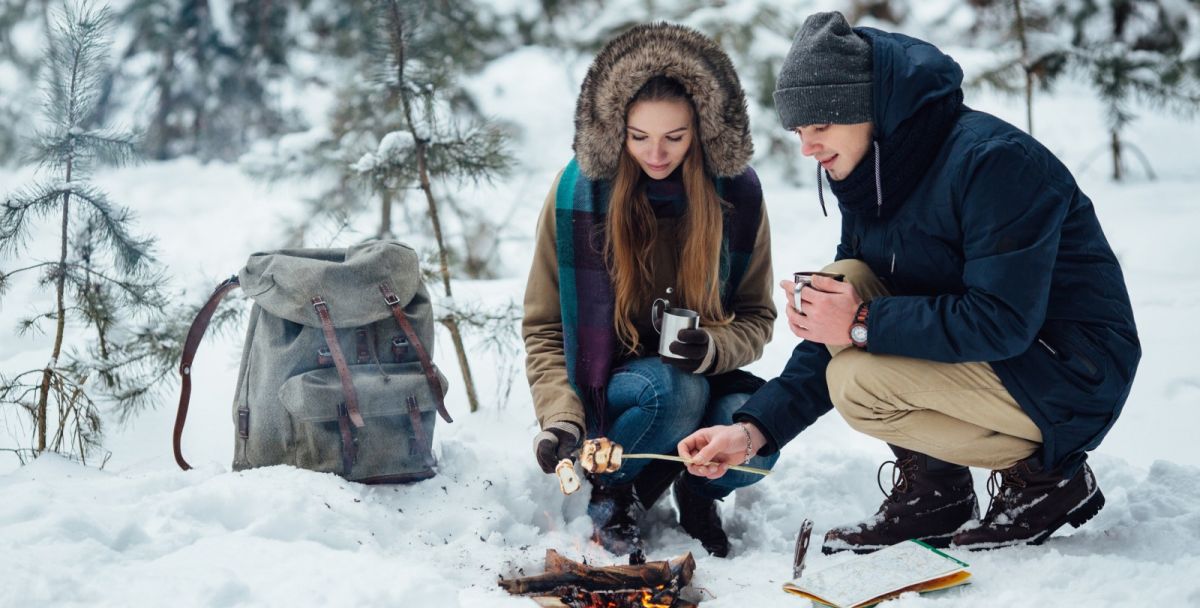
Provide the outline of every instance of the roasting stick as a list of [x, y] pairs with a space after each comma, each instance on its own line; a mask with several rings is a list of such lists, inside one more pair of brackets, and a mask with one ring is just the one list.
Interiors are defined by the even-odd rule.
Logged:
[[[627, 453], [622, 455], [624, 459], [652, 459], [667, 460], [679, 462], [686, 464], [695, 464], [690, 460], [677, 456], [647, 453]], [[765, 476], [770, 474], [770, 470], [742, 465], [729, 465], [728, 469]]]

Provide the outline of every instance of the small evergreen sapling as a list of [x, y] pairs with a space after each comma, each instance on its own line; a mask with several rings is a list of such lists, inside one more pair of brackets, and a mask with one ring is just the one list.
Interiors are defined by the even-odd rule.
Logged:
[[462, 372], [471, 412], [479, 408], [460, 327], [467, 315], [460, 314], [453, 301], [450, 252], [442, 226], [442, 212], [454, 207], [443, 194], [435, 191], [434, 184], [448, 181], [467, 182], [490, 181], [507, 173], [513, 163], [506, 150], [507, 136], [501, 129], [478, 120], [465, 124], [455, 116], [455, 105], [465, 100], [456, 96], [454, 65], [444, 61], [438, 42], [444, 31], [428, 23], [438, 7], [435, 2], [400, 2], [389, 0], [380, 3], [382, 29], [387, 37], [376, 47], [376, 83], [385, 94], [385, 113], [398, 117], [398, 128], [384, 136], [377, 151], [364, 156], [353, 166], [383, 198], [382, 232], [390, 232], [391, 192], [417, 189], [423, 197], [438, 252], [437, 268], [447, 302], [440, 320], [450, 333]]
[[[101, 416], [95, 400], [101, 393], [126, 398], [121, 407], [137, 406], [148, 385], [144, 360], [130, 360], [131, 347], [126, 328], [135, 320], [153, 318], [162, 306], [163, 275], [151, 255], [153, 241], [132, 234], [133, 215], [88, 181], [95, 164], [122, 165], [135, 159], [135, 136], [128, 132], [93, 125], [95, 107], [108, 56], [110, 13], [107, 7], [95, 11], [87, 2], [68, 6], [58, 15], [50, 40], [45, 73], [45, 126], [34, 146], [33, 158], [48, 177], [6, 198], [0, 211], [0, 258], [12, 260], [25, 253], [39, 219], [57, 216], [57, 260], [17, 260], [21, 268], [0, 273], [0, 296], [14, 275], [37, 270], [40, 283], [54, 289], [54, 308], [20, 321], [19, 332], [40, 331], [42, 322], [53, 321], [53, 349], [45, 366], [0, 379], [0, 405], [14, 405], [30, 415], [34, 429], [33, 450], [38, 454], [48, 449], [85, 459], [101, 440]], [[95, 336], [81, 354], [68, 346], [86, 342], [80, 334], [91, 331]]]

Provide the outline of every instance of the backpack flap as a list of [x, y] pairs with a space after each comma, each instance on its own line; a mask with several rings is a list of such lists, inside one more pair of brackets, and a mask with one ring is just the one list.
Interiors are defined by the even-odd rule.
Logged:
[[[279, 389], [279, 400], [293, 420], [294, 441], [288, 450], [295, 466], [318, 471], [337, 473], [349, 479], [368, 483], [407, 481], [433, 476], [432, 436], [436, 419], [437, 403], [420, 363], [353, 366], [351, 372], [359, 403], [359, 409], [366, 424], [360, 429], [348, 424], [341, 381], [335, 369], [319, 369], [289, 378]], [[438, 378], [442, 387], [449, 386], [439, 371]]]
[[366, 326], [390, 316], [390, 311], [379, 295], [378, 284], [389, 284], [401, 302], [409, 303], [417, 293], [421, 279], [417, 252], [406, 245], [390, 241], [372, 241], [343, 249], [292, 249], [252, 254], [238, 276], [245, 293], [270, 314], [307, 326], [318, 326], [312, 307], [312, 297], [321, 296], [331, 301], [330, 315], [334, 328]]

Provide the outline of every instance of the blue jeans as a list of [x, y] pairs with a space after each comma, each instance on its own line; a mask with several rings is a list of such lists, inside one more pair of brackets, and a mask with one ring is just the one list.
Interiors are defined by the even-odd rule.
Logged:
[[[728, 471], [722, 477], [712, 480], [692, 475], [685, 471], [680, 481], [687, 484], [693, 493], [715, 499], [722, 499], [738, 488], [746, 487], [761, 480], [764, 476], [738, 471]], [[702, 427], [733, 424], [732, 416], [750, 397], [750, 393], [735, 393], [720, 397], [710, 405], [702, 422]], [[770, 470], [778, 460], [780, 454], [777, 452], [770, 456], [754, 456], [745, 465]]]
[[[732, 415], [751, 395], [742, 393], [727, 395], [710, 404], [708, 380], [703, 376], [686, 373], [660, 361], [658, 357], [648, 357], [631, 361], [615, 369], [606, 389], [606, 437], [623, 446], [625, 453], [676, 454], [678, 442], [701, 427], [732, 424]], [[723, 498], [735, 489], [747, 486], [762, 478], [758, 475], [732, 471], [717, 480], [708, 480], [683, 473], [683, 479], [696, 493], [713, 498]], [[626, 460], [618, 471], [600, 476], [602, 483], [621, 484], [632, 482], [650, 461], [642, 459]], [[754, 457], [748, 465], [770, 469], [778, 458], [778, 454], [768, 457]], [[599, 432], [589, 422], [588, 436], [595, 437]]]
[[[625, 453], [675, 454], [679, 441], [699, 428], [709, 399], [708, 381], [700, 375], [686, 373], [662, 362], [656, 356], [633, 360], [615, 369], [606, 387], [606, 437], [623, 446]], [[600, 475], [601, 482], [617, 485], [632, 482], [648, 463], [644, 458], [624, 461], [618, 472]], [[593, 438], [599, 434], [589, 419], [588, 435]]]

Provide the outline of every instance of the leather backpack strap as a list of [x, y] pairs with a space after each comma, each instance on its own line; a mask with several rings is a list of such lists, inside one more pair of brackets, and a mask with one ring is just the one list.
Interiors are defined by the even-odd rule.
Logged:
[[312, 302], [320, 320], [326, 342], [331, 354], [341, 382], [348, 416], [352, 425], [356, 428], [361, 428], [365, 424], [360, 412], [356, 393], [345, 356], [339, 345], [326, 302], [320, 296], [312, 298]]
[[434, 465], [434, 460], [430, 450], [431, 440], [427, 431], [422, 421], [421, 413], [416, 398], [410, 395], [406, 400], [406, 407], [414, 433], [414, 435], [411, 439], [415, 442], [415, 449], [421, 456], [424, 463], [428, 466]]
[[191, 468], [184, 458], [181, 451], [181, 440], [190, 401], [192, 364], [197, 350], [204, 334], [219, 304], [227, 293], [240, 286], [239, 278], [235, 275], [220, 284], [197, 314], [188, 332], [184, 345], [180, 368], [182, 380], [181, 394], [173, 434], [173, 449], [175, 460], [182, 470], [187, 470]]
[[406, 316], [399, 299], [389, 285], [380, 283], [379, 288], [385, 299], [385, 303], [389, 306], [397, 322], [406, 335], [409, 342], [415, 350], [436, 402], [439, 415], [448, 423], [453, 422], [445, 406], [442, 387], [429, 355]]

